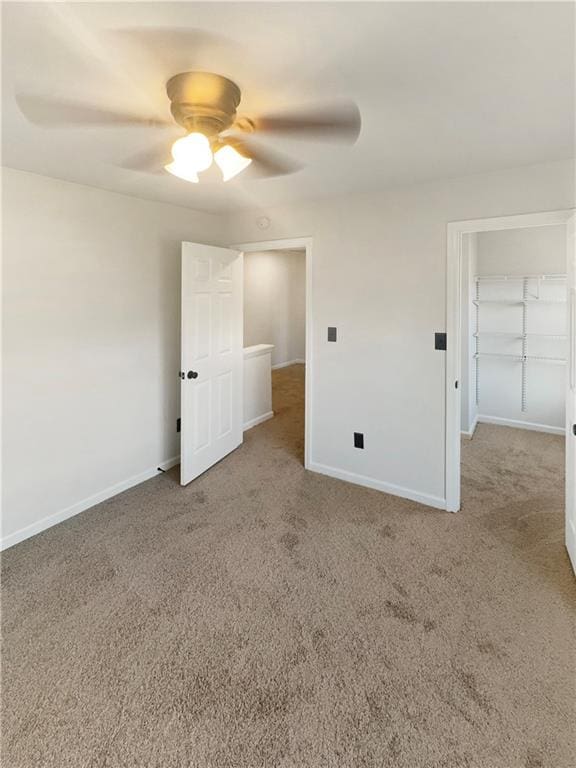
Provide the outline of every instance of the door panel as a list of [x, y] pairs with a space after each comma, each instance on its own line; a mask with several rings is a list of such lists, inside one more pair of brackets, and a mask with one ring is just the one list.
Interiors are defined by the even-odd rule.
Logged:
[[232, 344], [232, 313], [233, 309], [232, 294], [220, 292], [218, 296], [219, 328], [219, 353], [225, 353], [230, 352]]
[[242, 272], [242, 254], [238, 251], [192, 243], [182, 243], [182, 333], [181, 378], [181, 484], [185, 485], [225, 456], [242, 442], [243, 289]]
[[223, 373], [218, 379], [219, 401], [219, 423], [217, 433], [219, 437], [224, 437], [229, 433], [232, 428], [233, 394], [232, 387], [232, 378], [230, 373]]
[[197, 361], [208, 358], [210, 349], [210, 310], [211, 298], [209, 293], [196, 293], [195, 298], [195, 307], [194, 311], [195, 317], [195, 325], [189, 329], [193, 336], [193, 346], [195, 350], [194, 357]]
[[568, 337], [569, 341], [567, 383], [566, 420], [566, 544], [573, 568], [576, 574], [576, 424], [576, 214], [573, 214], [567, 224], [568, 272]]

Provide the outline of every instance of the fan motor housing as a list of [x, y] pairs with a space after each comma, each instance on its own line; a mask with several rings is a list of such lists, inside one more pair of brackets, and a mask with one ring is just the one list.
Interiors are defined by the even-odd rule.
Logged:
[[171, 104], [171, 112], [176, 122], [190, 132], [195, 131], [200, 132], [207, 136], [214, 136], [230, 127], [236, 118], [236, 110], [240, 102], [241, 96], [240, 90], [234, 82], [220, 75], [204, 72], [185, 72], [174, 76], [168, 82], [166, 88]]

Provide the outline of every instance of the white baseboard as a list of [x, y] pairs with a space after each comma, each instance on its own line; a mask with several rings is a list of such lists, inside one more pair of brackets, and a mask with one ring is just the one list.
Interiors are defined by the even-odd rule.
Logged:
[[243, 427], [243, 431], [246, 431], [254, 427], [259, 424], [264, 422], [274, 417], [274, 411], [269, 412], [264, 414], [249, 421], [244, 423]]
[[446, 510], [446, 503], [445, 499], [414, 491], [410, 489], [381, 481], [365, 476], [317, 463], [311, 462], [308, 468], [311, 471], [315, 472], [348, 482], [381, 491], [396, 496], [408, 499], [421, 504], [439, 509]]
[[477, 426], [479, 419], [477, 415], [474, 419], [470, 428], [468, 431], [462, 430], [461, 431], [461, 436], [467, 439], [472, 439]]
[[168, 470], [180, 462], [181, 457], [177, 456], [155, 465], [149, 469], [105, 489], [64, 509], [43, 518], [0, 539], [0, 550], [6, 549], [36, 534], [70, 518], [116, 495], [158, 475], [158, 468]]
[[274, 370], [290, 366], [296, 364], [305, 364], [305, 359], [296, 358], [292, 360], [276, 364], [271, 366], [272, 370]]
[[557, 427], [543, 424], [503, 418], [483, 415], [478, 415], [478, 422], [483, 423], [522, 429], [543, 432], [560, 435], [564, 435], [566, 430], [562, 427]]

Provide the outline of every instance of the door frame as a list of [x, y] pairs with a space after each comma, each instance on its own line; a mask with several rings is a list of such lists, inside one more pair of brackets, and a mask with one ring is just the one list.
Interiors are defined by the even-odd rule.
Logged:
[[306, 282], [305, 290], [306, 294], [305, 307], [305, 342], [306, 346], [305, 355], [305, 436], [304, 467], [310, 470], [312, 451], [312, 426], [313, 358], [313, 317], [312, 310], [313, 302], [312, 279], [312, 249], [313, 241], [312, 237], [293, 238], [234, 244], [229, 247], [243, 253], [291, 249], [304, 249], [306, 258], [305, 278]]
[[[564, 209], [555, 211], [521, 214], [498, 217], [451, 222], [447, 224], [447, 279], [446, 324], [447, 337], [445, 397], [446, 409], [445, 427], [446, 437], [445, 472], [445, 495], [447, 511], [456, 512], [460, 509], [461, 475], [460, 456], [461, 424], [461, 389], [455, 385], [461, 381], [461, 281], [463, 248], [463, 235], [482, 232], [566, 224], [576, 209]], [[572, 344], [574, 339], [568, 338], [568, 345]]]

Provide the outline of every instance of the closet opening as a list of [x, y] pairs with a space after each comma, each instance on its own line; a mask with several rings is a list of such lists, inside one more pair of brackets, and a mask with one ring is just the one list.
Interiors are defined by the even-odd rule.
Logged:
[[[480, 423], [563, 435], [565, 431], [565, 376], [567, 356], [567, 285], [565, 231], [561, 224], [544, 227], [470, 233], [463, 237], [462, 290], [461, 429], [463, 436], [473, 440]], [[504, 441], [508, 432], [485, 429]]]
[[572, 210], [448, 224], [448, 269], [446, 413], [446, 509], [475, 514], [490, 528], [525, 541], [527, 547], [539, 546], [556, 515], [556, 531], [560, 517], [565, 518], [566, 544], [572, 559], [576, 563], [576, 286], [575, 215]]

